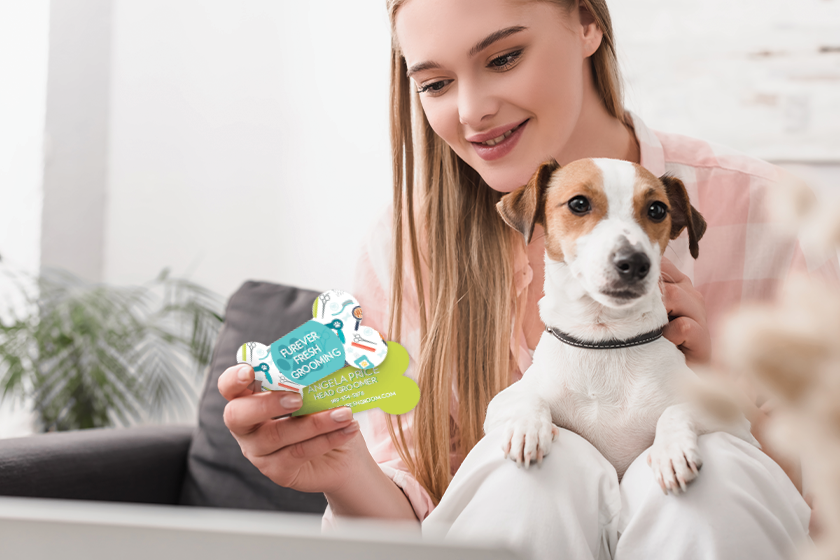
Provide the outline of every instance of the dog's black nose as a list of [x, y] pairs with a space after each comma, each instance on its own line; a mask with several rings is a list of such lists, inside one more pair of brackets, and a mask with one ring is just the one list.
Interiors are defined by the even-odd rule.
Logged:
[[650, 270], [650, 259], [644, 252], [619, 251], [615, 256], [613, 261], [621, 279], [627, 282], [633, 282], [641, 280], [645, 278]]

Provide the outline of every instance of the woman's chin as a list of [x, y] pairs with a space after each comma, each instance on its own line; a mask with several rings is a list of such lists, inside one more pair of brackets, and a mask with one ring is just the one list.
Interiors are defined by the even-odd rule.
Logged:
[[508, 193], [528, 183], [534, 170], [523, 174], [520, 170], [479, 170], [479, 173], [487, 184], [494, 190], [501, 193]]

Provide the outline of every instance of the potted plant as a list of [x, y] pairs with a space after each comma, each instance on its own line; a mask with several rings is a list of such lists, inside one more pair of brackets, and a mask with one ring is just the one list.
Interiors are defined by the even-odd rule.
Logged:
[[88, 283], [66, 272], [48, 271], [37, 277], [6, 273], [9, 283], [18, 295], [16, 305], [7, 300], [0, 310], [0, 400], [22, 398], [31, 403], [41, 431], [55, 431], [125, 425], [137, 422], [174, 419], [196, 398], [201, 376], [210, 360], [214, 341], [222, 321], [220, 298], [208, 290], [188, 280], [173, 277], [165, 269], [154, 280], [143, 286], [125, 287]]

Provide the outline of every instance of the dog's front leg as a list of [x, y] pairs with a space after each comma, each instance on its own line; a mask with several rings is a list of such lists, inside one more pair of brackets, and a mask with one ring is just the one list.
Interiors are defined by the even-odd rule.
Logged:
[[702, 463], [697, 442], [699, 435], [719, 431], [724, 431], [755, 445], [760, 446], [751, 434], [749, 422], [742, 416], [733, 421], [724, 421], [694, 404], [684, 403], [667, 407], [657, 422], [655, 438], [647, 460], [654, 472], [655, 477], [664, 492], [686, 490], [686, 485], [696, 478]]
[[663, 492], [685, 490], [687, 484], [695, 479], [702, 464], [697, 442], [698, 434], [695, 428], [693, 407], [688, 404], [671, 405], [664, 410], [657, 423], [654, 442], [647, 459]]
[[526, 377], [497, 394], [488, 406], [484, 427], [486, 433], [500, 426], [504, 427], [502, 450], [506, 456], [527, 469], [531, 462], [541, 463], [544, 456], [548, 455], [552, 442], [559, 436], [559, 429], [553, 422], [550, 408], [547, 402]]

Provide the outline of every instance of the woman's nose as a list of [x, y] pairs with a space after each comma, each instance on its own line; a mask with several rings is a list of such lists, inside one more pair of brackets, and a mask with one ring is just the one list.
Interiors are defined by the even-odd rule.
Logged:
[[466, 84], [463, 82], [459, 85], [458, 108], [460, 123], [475, 130], [480, 130], [489, 119], [498, 112], [499, 106], [499, 101], [490, 91], [475, 84]]

